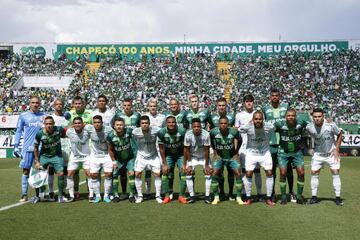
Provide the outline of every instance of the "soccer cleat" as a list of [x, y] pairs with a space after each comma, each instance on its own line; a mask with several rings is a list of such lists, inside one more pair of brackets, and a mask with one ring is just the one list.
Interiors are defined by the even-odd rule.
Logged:
[[165, 197], [162, 203], [165, 204], [170, 203], [171, 202], [171, 198], [169, 197]]
[[19, 202], [27, 202], [28, 200], [28, 199], [27, 195], [22, 195], [21, 200], [20, 198]]
[[[92, 197], [94, 198], [90, 198], [92, 199], [92, 203], [100, 203], [101, 201], [101, 197]], [[89, 201], [90, 203], [90, 199], [89, 197]]]
[[340, 197], [336, 197], [335, 202], [336, 205], [339, 206], [343, 206], [344, 204], [342, 200], [341, 201]]
[[143, 202], [143, 198], [144, 197], [141, 196], [137, 197], [137, 198], [135, 202], [136, 203], [142, 203]]
[[225, 193], [220, 193], [219, 195], [219, 199], [222, 201], [223, 201], [227, 198], [226, 197]]
[[55, 202], [54, 192], [50, 192], [47, 199], [48, 202]]
[[190, 204], [197, 202], [196, 201], [195, 196], [191, 196], [189, 199], [188, 201], [187, 199], [187, 203]]
[[248, 198], [242, 203], [245, 205], [251, 205], [252, 203], [251, 199], [249, 198]]
[[220, 203], [220, 199], [219, 196], [215, 196], [213, 201], [211, 203], [212, 205], [216, 205]]
[[296, 200], [296, 203], [299, 204], [305, 204], [306, 203], [303, 197], [304, 196], [298, 196]]
[[241, 197], [236, 197], [236, 200], [237, 204], [242, 205], [244, 205], [244, 202]]
[[81, 198], [80, 197], [80, 193], [79, 192], [75, 192], [74, 194], [74, 198], [77, 199]]
[[297, 201], [295, 194], [292, 192], [290, 194], [290, 200], [291, 202], [296, 203]]
[[40, 202], [40, 198], [36, 196], [35, 196], [31, 198], [30, 201], [32, 204], [38, 204], [36, 203]]
[[273, 199], [269, 198], [266, 200], [266, 205], [270, 206], [274, 206], [276, 204], [271, 200]]
[[157, 196], [156, 199], [157, 203], [163, 203], [163, 202], [160, 196]]
[[319, 203], [319, 202], [316, 196], [311, 196], [313, 197], [309, 200], [309, 204], [315, 204]]
[[120, 201], [128, 199], [128, 195], [125, 193], [120, 194], [120, 198], [119, 196]]
[[130, 196], [129, 199], [130, 204], [131, 203], [135, 203], [136, 201], [135, 197], [134, 196]]
[[228, 195], [229, 201], [235, 201], [236, 197], [232, 194], [230, 194]]
[[282, 205], [286, 205], [287, 203], [287, 197], [285, 196], [281, 198], [281, 200], [280, 204]]
[[89, 197], [89, 203], [94, 203], [96, 199], [95, 197]]
[[257, 194], [256, 199], [255, 201], [258, 202], [264, 202], [264, 199], [262, 194]]
[[205, 196], [204, 201], [206, 204], [211, 204], [212, 202], [211, 196]]
[[105, 197], [104, 197], [103, 201], [106, 203], [111, 203], [111, 200], [109, 196]]
[[[58, 199], [58, 203], [65, 203], [65, 198], [63, 196], [59, 196]], [[54, 200], [55, 200], [55, 199], [54, 198]]]
[[119, 196], [115, 196], [114, 198], [113, 196], [112, 202], [115, 203], [120, 202], [120, 200]]
[[66, 200], [64, 201], [68, 203], [70, 202], [74, 202], [75, 200], [75, 198], [74, 197], [70, 197]]
[[179, 202], [183, 204], [187, 204], [188, 203], [185, 197], [183, 196], [179, 196], [178, 199]]

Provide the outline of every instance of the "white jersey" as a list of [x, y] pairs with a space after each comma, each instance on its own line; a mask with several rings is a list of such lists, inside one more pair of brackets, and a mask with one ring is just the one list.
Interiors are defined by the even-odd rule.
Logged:
[[314, 138], [315, 146], [315, 153], [326, 154], [331, 153], [335, 148], [336, 141], [335, 136], [339, 135], [340, 134], [341, 130], [335, 123], [332, 123], [324, 122], [322, 126], [321, 127], [317, 127], [314, 123], [309, 123], [306, 128], [306, 129], [310, 136]]
[[113, 109], [111, 109], [107, 108], [105, 112], [100, 112], [99, 109], [94, 109], [96, 110], [92, 111], [92, 117], [96, 116], [97, 115], [103, 116], [102, 117], [103, 125], [106, 126], [111, 126], [111, 121], [113, 118], [115, 114], [115, 110]]
[[160, 128], [165, 127], [165, 115], [160, 113], [155, 114], [157, 115], [153, 115], [150, 113], [146, 113], [145, 115], [149, 117], [150, 119], [150, 126], [155, 126]]
[[[62, 128], [67, 128], [69, 125], [69, 120], [66, 120], [64, 116], [59, 116], [54, 113], [50, 116], [52, 116], [55, 122], [55, 126], [64, 127]], [[68, 138], [61, 138], [61, 142], [62, 150], [69, 149], [70, 147], [70, 142]]]
[[85, 127], [86, 131], [89, 135], [91, 142], [90, 147], [91, 145], [91, 152], [95, 155], [107, 155], [108, 153], [108, 144], [106, 140], [107, 135], [112, 131], [112, 128], [108, 126], [103, 126], [101, 131], [97, 132], [93, 125], [86, 125]]
[[[243, 125], [249, 124], [253, 117], [253, 115], [255, 111], [250, 112], [250, 113], [247, 111], [243, 111], [241, 112], [236, 114], [235, 121], [235, 127], [239, 128], [240, 127], [245, 126]], [[242, 140], [242, 144], [240, 150], [240, 151], [244, 151], [246, 149], [247, 141], [247, 134], [243, 133], [241, 133]]]
[[264, 155], [268, 150], [269, 152], [269, 142], [270, 136], [274, 131], [275, 130], [274, 126], [270, 123], [265, 122], [263, 128], [258, 129], [256, 128], [255, 127], [253, 123], [249, 124], [246, 124], [246, 125], [239, 128], [240, 133], [248, 135], [247, 136], [247, 141], [246, 150], [251, 152], [255, 155]]
[[204, 147], [206, 146], [210, 146], [210, 134], [206, 130], [202, 129], [200, 135], [194, 135], [193, 131], [191, 130], [187, 131], [185, 135], [184, 142], [184, 146], [186, 147], [190, 147], [191, 160], [192, 158], [203, 159], [204, 159]]
[[154, 156], [158, 156], [157, 147], [157, 134], [159, 131], [161, 129], [155, 126], [150, 126], [149, 132], [144, 134], [141, 128], [140, 127], [136, 128], [132, 131], [133, 138], [136, 140], [137, 148], [137, 154], [138, 154], [145, 158], [150, 158]]
[[85, 128], [83, 130], [80, 134], [76, 133], [75, 128], [71, 128], [67, 130], [66, 134], [69, 139], [70, 139], [71, 147], [71, 151], [72, 155], [76, 158], [80, 158], [85, 157], [90, 155], [89, 136], [89, 134]]

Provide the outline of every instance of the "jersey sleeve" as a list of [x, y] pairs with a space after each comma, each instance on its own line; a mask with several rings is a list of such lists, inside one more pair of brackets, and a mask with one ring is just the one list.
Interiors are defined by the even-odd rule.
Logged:
[[210, 138], [210, 134], [207, 132], [206, 131], [204, 142], [204, 146], [210, 146], [211, 144]]
[[190, 145], [190, 138], [189, 134], [185, 134], [184, 141], [184, 145], [185, 147], [189, 147]]
[[157, 134], [158, 140], [158, 144], [159, 144], [163, 145], [164, 143], [164, 131], [165, 133], [164, 128], [162, 128]]
[[34, 141], [34, 147], [38, 147], [40, 145], [41, 139], [42, 133], [41, 135], [42, 130], [42, 128], [36, 135]]
[[332, 131], [333, 131], [335, 135], [339, 135], [341, 133], [342, 129], [338, 127], [335, 123], [330, 124], [332, 125]]
[[17, 123], [17, 127], [15, 135], [15, 141], [14, 146], [17, 147], [19, 146], [22, 133], [25, 123], [24, 118], [23, 120], [23, 115], [20, 115], [20, 116]]

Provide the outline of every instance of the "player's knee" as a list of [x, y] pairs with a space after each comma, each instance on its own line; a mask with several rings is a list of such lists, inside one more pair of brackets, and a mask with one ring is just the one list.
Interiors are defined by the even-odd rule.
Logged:
[[273, 175], [272, 171], [270, 170], [266, 170], [268, 171], [265, 171], [267, 177], [272, 177]]
[[251, 171], [247, 171], [245, 175], [247, 178], [252, 178], [253, 174], [253, 172]]
[[128, 176], [130, 177], [135, 176], [135, 175], [134, 171], [128, 171]]
[[141, 172], [135, 172], [135, 176], [136, 178], [140, 178], [141, 176]]
[[[106, 178], [112, 178], [112, 173], [110, 172], [105, 172], [104, 174]], [[97, 174], [98, 176], [100, 175], [98, 174]]]
[[317, 171], [311, 171], [311, 175], [319, 175], [320, 174], [320, 170], [315, 170]]

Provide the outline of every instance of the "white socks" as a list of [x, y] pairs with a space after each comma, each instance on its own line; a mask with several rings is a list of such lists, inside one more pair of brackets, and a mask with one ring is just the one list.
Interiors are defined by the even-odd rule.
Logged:
[[194, 185], [193, 181], [192, 176], [186, 176], [186, 181], [187, 187], [189, 191], [190, 196], [193, 197], [194, 195]]
[[341, 191], [341, 182], [339, 174], [334, 174], [332, 175], [333, 181], [333, 186], [335, 191], [335, 195], [336, 197], [340, 197]]
[[317, 174], [312, 174], [311, 177], [311, 188], [312, 196], [317, 196], [317, 194], [319, 183], [319, 175]]
[[154, 184], [155, 182], [156, 197], [160, 197], [161, 189], [161, 183], [162, 185], [161, 178], [159, 177], [155, 177]]
[[68, 175], [67, 180], [67, 186], [69, 193], [70, 197], [73, 198], [74, 198], [74, 181], [73, 177], [69, 177]]
[[137, 192], [138, 197], [143, 197], [142, 190], [142, 182], [141, 178], [135, 177], [135, 185]]
[[266, 177], [266, 189], [267, 197], [270, 198], [272, 194], [273, 184], [274, 186], [274, 180], [273, 176], [269, 177]]
[[104, 198], [107, 197], [108, 197], [111, 192], [112, 188], [112, 178], [110, 177], [105, 177], [104, 184]]
[[209, 196], [210, 194], [211, 180], [211, 176], [209, 175], [205, 175], [205, 196]]
[[252, 182], [252, 178], [249, 178], [245, 177], [244, 185], [245, 187], [246, 196], [249, 197], [251, 196]]

